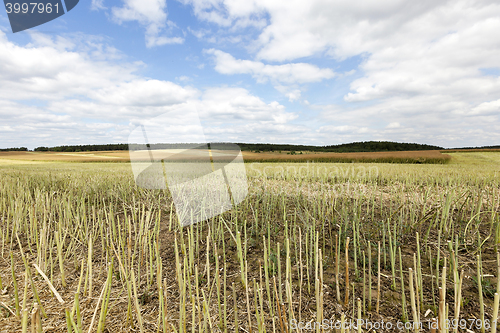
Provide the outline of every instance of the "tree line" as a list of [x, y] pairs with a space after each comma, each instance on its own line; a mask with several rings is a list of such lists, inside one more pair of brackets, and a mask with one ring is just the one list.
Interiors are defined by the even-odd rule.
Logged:
[[45, 147], [38, 147], [33, 150], [36, 151], [42, 151], [63, 152], [73, 152], [96, 151], [107, 151], [124, 150], [128, 150], [128, 144], [102, 144], [100, 145], [73, 145], [67, 146]]
[[[365, 141], [363, 142], [356, 142], [344, 144], [319, 146], [307, 145], [280, 144], [260, 143], [236, 143], [242, 151], [267, 152], [275, 152], [279, 151], [288, 152], [298, 152], [302, 151], [317, 152], [337, 152], [341, 153], [350, 152], [372, 152], [395, 151], [409, 151], [432, 150], [446, 150], [442, 147], [433, 145], [412, 143], [403, 143], [387, 141]], [[129, 150], [128, 144], [98, 144], [96, 145], [68, 145], [49, 147], [44, 146], [35, 148], [34, 151], [69, 152], [108, 151], [114, 151]], [[205, 144], [183, 143], [176, 143], [174, 144], [153, 144], [147, 146], [153, 149], [164, 149], [203, 148], [207, 146]], [[454, 148], [452, 149], [500, 149], [500, 145], [494, 146]], [[25, 146], [18, 148], [8, 148], [0, 149], [0, 151], [29, 151]], [[130, 149], [145, 149], [145, 145], [131, 145]]]
[[365, 142], [357, 142], [345, 144], [322, 146], [295, 145], [285, 144], [260, 144], [238, 143], [242, 151], [259, 151], [263, 152], [274, 151], [301, 151], [324, 152], [337, 152], [341, 153], [348, 152], [372, 152], [395, 151], [435, 150], [441, 150], [444, 148], [437, 146], [424, 144], [410, 143], [402, 143], [386, 141], [367, 141]]
[[26, 147], [19, 147], [17, 148], [6, 148], [0, 149], [0, 151], [28, 151], [28, 148]]
[[[236, 143], [242, 151], [255, 151], [259, 152], [282, 151], [286, 151], [290, 152], [297, 151], [326, 152], [364, 152], [397, 151], [428, 150], [442, 150], [442, 147], [430, 145], [413, 143], [403, 143], [384, 141], [367, 141], [365, 142], [357, 142], [345, 144], [324, 146], [301, 145], [285, 144], [255, 143]], [[100, 151], [129, 150], [129, 144], [107, 144], [105, 145], [76, 145], [49, 147], [39, 147], [34, 150], [36, 151], [71, 152]], [[149, 145], [153, 149], [169, 149], [192, 148], [197, 144], [189, 143], [179, 143], [175, 144], [155, 144]], [[145, 149], [145, 145], [132, 145], [130, 149]], [[198, 148], [206, 147], [206, 145], [199, 143]]]

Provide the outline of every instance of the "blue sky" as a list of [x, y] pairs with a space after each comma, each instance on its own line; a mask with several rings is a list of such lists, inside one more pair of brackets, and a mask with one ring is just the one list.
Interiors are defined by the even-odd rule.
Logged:
[[[142, 121], [168, 113], [182, 118], [180, 110], [196, 110], [203, 124], [206, 140], [213, 141], [290, 143], [323, 145], [372, 140], [426, 143], [449, 147], [489, 145], [500, 145], [500, 3], [493, 1], [420, 1], [386, 0], [355, 2], [335, 0], [285, 1], [243, 0], [122, 0], [82, 1], [71, 11], [55, 20], [29, 30], [13, 34], [4, 10], [0, 17], [0, 147], [26, 146], [30, 148], [54, 145], [127, 142], [129, 133]], [[181, 139], [189, 141], [189, 132]], [[172, 123], [183, 124], [181, 118]]]

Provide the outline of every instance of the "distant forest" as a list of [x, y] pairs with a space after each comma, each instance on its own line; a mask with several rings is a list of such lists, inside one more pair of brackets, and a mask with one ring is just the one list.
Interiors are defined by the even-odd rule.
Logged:
[[368, 141], [366, 142], [357, 142], [345, 144], [324, 146], [291, 145], [283, 144], [284, 145], [276, 144], [260, 144], [238, 143], [242, 151], [301, 151], [324, 152], [337, 152], [341, 153], [348, 152], [374, 152], [397, 151], [433, 150], [441, 150], [445, 148], [430, 145], [413, 143], [401, 143], [385, 141]]
[[28, 148], [24, 147], [20, 147], [18, 148], [8, 148], [0, 149], [0, 151], [28, 151]]
[[128, 144], [106, 144], [104, 145], [81, 145], [67, 146], [45, 147], [38, 147], [33, 150], [36, 151], [42, 151], [63, 152], [73, 152], [96, 151], [107, 151], [124, 150], [128, 150]]
[[[281, 144], [257, 143], [236, 143], [242, 151], [263, 152], [279, 151], [288, 152], [302, 151], [317, 152], [337, 152], [341, 153], [350, 152], [375, 152], [398, 151], [442, 150], [449, 150], [442, 147], [432, 145], [412, 143], [402, 143], [386, 141], [367, 141], [365, 142], [358, 142], [336, 145], [320, 146]], [[37, 147], [33, 151], [70, 152], [110, 151], [129, 150], [129, 144], [102, 144], [100, 145], [70, 145], [51, 147]], [[156, 144], [151, 145], [153, 149], [178, 148], [193, 148], [193, 144]], [[495, 146], [473, 147], [453, 148], [454, 150], [461, 149], [500, 149], [500, 145]], [[18, 148], [10, 148], [0, 149], [0, 151], [29, 151], [25, 146]], [[135, 149], [144, 149], [144, 145], [137, 145]], [[205, 147], [201, 143], [199, 147]]]
[[[268, 152], [271, 151], [285, 151], [289, 152], [294, 151], [329, 152], [372, 152], [395, 151], [435, 150], [443, 150], [444, 148], [437, 146], [413, 143], [402, 143], [383, 141], [367, 141], [336, 145], [322, 146], [279, 144], [260, 143], [256, 144], [250, 143], [236, 143], [242, 151]], [[105, 145], [77, 145], [71, 146], [39, 147], [34, 150], [36, 151], [69, 152], [100, 151], [129, 150], [128, 144], [107, 144]], [[155, 148], [192, 148], [194, 144], [159, 144], [157, 145], [151, 145]]]
[[450, 149], [459, 150], [466, 150], [483, 149], [500, 149], [500, 145], [494, 145], [496, 146], [491, 146], [473, 147], [468, 147], [456, 148], [452, 148]]

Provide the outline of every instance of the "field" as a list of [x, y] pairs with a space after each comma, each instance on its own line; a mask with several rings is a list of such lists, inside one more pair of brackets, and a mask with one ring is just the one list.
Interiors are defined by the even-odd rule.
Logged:
[[33, 152], [29, 151], [27, 152], [22, 151], [18, 152], [0, 152], [0, 160], [10, 160], [33, 161], [48, 161], [71, 162], [129, 162], [129, 156], [128, 151], [118, 151], [96, 152], [81, 152], [75, 153], [67, 152], [69, 153], [57, 152]]
[[418, 163], [441, 164], [448, 163], [451, 158], [449, 154], [444, 154], [436, 150], [429, 150], [425, 151], [400, 151], [355, 153], [313, 152], [301, 152], [292, 155], [285, 152], [280, 153], [274, 152], [263, 152], [259, 153], [251, 152], [243, 152], [245, 161], [250, 162], [295, 162], [302, 161], [329, 162], [333, 163], [344, 162], [350, 163], [355, 162], [386, 163]]
[[94, 153], [89, 157], [43, 153], [0, 153], [0, 332], [26, 332], [37, 327], [44, 332], [229, 332], [333, 332], [332, 325], [364, 319], [363, 332], [395, 332], [410, 331], [430, 331], [429, 326], [436, 319], [441, 332], [454, 331], [491, 331], [498, 313], [499, 265], [497, 246], [500, 241], [500, 152], [452, 152], [447, 163], [427, 164], [365, 163], [321, 163], [319, 159], [304, 163], [284, 163], [289, 158], [299, 156], [282, 153], [283, 162], [256, 163], [264, 153], [249, 153], [246, 165], [249, 193], [245, 200], [232, 210], [209, 220], [182, 228], [177, 223], [169, 190], [147, 190], [136, 187], [129, 163], [110, 163], [120, 159], [119, 153]]
[[[295, 152], [292, 154], [285, 152], [256, 152], [242, 151], [245, 162], [278, 162], [282, 163], [287, 162], [313, 161], [318, 162], [368, 162], [391, 163], [426, 163], [443, 164], [449, 162], [451, 156], [436, 150], [428, 150], [426, 151], [401, 151], [381, 152], [359, 153], [334, 153], [312, 152]], [[57, 161], [90, 162], [129, 162], [130, 160], [128, 151], [73, 152], [0, 152], [0, 159], [6, 159], [32, 161]]]

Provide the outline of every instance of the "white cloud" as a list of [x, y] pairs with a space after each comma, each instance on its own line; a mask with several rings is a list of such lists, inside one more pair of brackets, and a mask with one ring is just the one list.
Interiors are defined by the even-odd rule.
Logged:
[[201, 20], [217, 24], [224, 27], [230, 27], [243, 28], [251, 26], [262, 28], [266, 23], [265, 12], [264, 8], [255, 1], [238, 1], [230, 0], [226, 1], [216, 0], [180, 0], [182, 3], [192, 5], [195, 15]]
[[[338, 104], [346, 126], [354, 126], [359, 119], [364, 119], [363, 127], [377, 129], [372, 135], [389, 136], [394, 138], [431, 141], [438, 140], [443, 145], [458, 145], [462, 143], [489, 144], [500, 139], [493, 125], [499, 122], [500, 78], [495, 70], [485, 73], [484, 68], [499, 70], [500, 63], [500, 2], [492, 0], [471, 1], [467, 0], [431, 0], [417, 1], [395, 0], [372, 0], [360, 2], [348, 2], [340, 0], [283, 1], [245, 0], [191, 0], [194, 12], [201, 19], [219, 24], [229, 30], [241, 19], [253, 17], [268, 17], [266, 26], [258, 31], [258, 36], [247, 49], [257, 61], [244, 62], [223, 54], [219, 72], [246, 72], [261, 80], [270, 79], [269, 75], [256, 75], [256, 63], [267, 61], [289, 62], [306, 57], [332, 58], [338, 62], [358, 56], [360, 64], [350, 85], [350, 90]], [[383, 128], [389, 123], [405, 124], [405, 128]], [[335, 113], [326, 117], [334, 122], [340, 114]]]
[[[113, 142], [117, 142], [117, 131], [123, 130], [123, 125], [91, 123], [83, 122], [77, 118], [66, 114], [55, 114], [42, 107], [28, 106], [20, 103], [5, 101], [0, 101], [3, 126], [0, 126], [0, 141], [2, 147], [14, 147], [25, 146], [31, 149], [42, 145], [81, 144], [88, 142], [92, 143]], [[110, 127], [115, 134], [111, 136]], [[124, 141], [127, 137], [122, 137]]]
[[366, 133], [370, 131], [367, 127], [362, 127], [346, 125], [337, 126], [329, 125], [327, 126], [321, 126], [318, 131], [319, 133], [338, 134], [357, 134]]
[[[188, 112], [197, 111], [203, 123], [207, 139], [211, 141], [243, 141], [256, 142], [257, 138], [269, 142], [271, 136], [280, 135], [282, 142], [286, 142], [286, 136], [298, 131], [305, 132], [307, 127], [290, 125], [291, 121], [297, 118], [296, 114], [286, 111], [285, 107], [277, 102], [266, 103], [243, 88], [232, 88], [222, 87], [205, 89], [201, 95], [188, 95], [185, 99], [172, 102], [161, 103], [161, 94], [150, 96], [145, 100], [151, 101], [146, 105], [142, 105], [142, 100], [135, 101], [134, 96], [128, 97], [128, 85], [121, 85], [114, 88], [110, 96], [116, 97], [113, 103], [107, 103], [98, 98], [89, 102], [80, 100], [68, 100], [51, 103], [49, 109], [54, 111], [69, 113], [74, 116], [96, 118], [115, 123], [128, 122], [132, 128], [144, 120], [168, 113], [172, 123], [183, 124], [183, 117]], [[97, 95], [107, 96], [106, 91], [100, 90]], [[141, 93], [137, 91], [136, 96], [141, 97]], [[173, 91], [169, 91], [171, 97]], [[136, 86], [137, 82], [131, 83]]]
[[301, 84], [316, 82], [333, 78], [337, 75], [330, 68], [322, 68], [306, 63], [292, 63], [280, 65], [269, 65], [259, 61], [243, 60], [236, 59], [231, 55], [222, 51], [213, 49], [209, 49], [204, 52], [214, 56], [216, 71], [222, 74], [230, 75], [237, 74], [249, 74], [259, 83], [265, 83], [270, 81], [278, 91], [285, 95], [291, 103], [301, 98], [301, 89], [296, 85]]
[[285, 107], [277, 102], [266, 103], [256, 96], [250, 94], [246, 89], [240, 88], [210, 88], [205, 90], [201, 99], [200, 114], [203, 118], [212, 121], [223, 121], [223, 123], [234, 121], [241, 122], [242, 127], [249, 121], [255, 121], [263, 123], [268, 123], [283, 124], [295, 119], [297, 115], [285, 111]]
[[475, 107], [471, 109], [471, 112], [467, 115], [476, 116], [499, 115], [500, 113], [500, 99], [495, 101], [487, 102], [482, 103]]
[[[102, 60], [110, 58], [116, 61], [116, 56], [107, 56], [107, 50], [115, 54], [114, 49], [102, 44], [97, 44], [92, 35], [88, 38], [90, 42], [81, 42], [84, 36], [60, 38], [52, 38], [45, 35], [37, 34], [32, 35], [33, 42], [24, 47], [19, 46], [7, 40], [5, 34], [0, 34], [0, 97], [4, 100], [22, 100], [35, 99], [53, 102], [58, 101], [64, 103], [73, 100], [77, 101], [90, 99], [99, 104], [106, 105], [150, 106], [159, 105], [170, 105], [184, 102], [198, 94], [194, 88], [180, 86], [171, 82], [141, 78], [134, 72], [144, 66], [139, 63], [134, 64]], [[90, 45], [96, 46], [91, 49]]]
[[123, 0], [124, 4], [123, 7], [112, 7], [112, 18], [120, 24], [125, 21], [137, 21], [146, 28], [146, 35], [145, 33], [147, 47], [151, 47], [169, 44], [181, 44], [184, 42], [184, 38], [180, 37], [166, 37], [161, 35], [167, 26], [174, 26], [174, 24], [167, 20], [166, 5], [166, 0]]
[[[138, 73], [143, 63], [126, 63], [123, 56], [105, 40], [83, 36], [48, 37], [42, 34], [31, 34], [32, 42], [25, 47], [17, 46], [0, 33], [0, 100], [12, 102], [10, 106], [4, 105], [6, 112], [2, 133], [13, 130], [40, 129], [40, 135], [48, 135], [50, 126], [71, 129], [80, 135], [76, 127], [81, 124], [83, 133], [109, 133], [106, 126], [83, 126], [79, 118], [101, 119], [104, 124], [119, 124], [121, 134], [129, 128], [120, 122], [156, 115], [181, 106], [194, 105], [203, 111], [208, 132], [227, 137], [248, 137], [249, 141], [304, 142], [330, 143], [334, 140], [349, 141], [376, 139], [432, 143], [447, 146], [493, 144], [500, 142], [500, 79], [497, 71], [500, 67], [500, 5], [497, 1], [439, 0], [408, 1], [404, 0], [369, 0], [362, 3], [337, 0], [286, 1], [242, 0], [183, 0], [191, 5], [197, 18], [211, 23], [189, 31], [203, 41], [217, 43], [236, 43], [250, 53], [245, 60], [216, 49], [206, 51], [215, 61], [215, 70], [223, 75], [248, 74], [260, 83], [267, 82], [293, 102], [307, 97], [309, 105], [304, 101], [302, 115], [310, 123], [293, 124], [297, 116], [276, 102], [266, 101], [248, 90], [239, 88], [198, 88], [142, 77]], [[110, 13], [116, 22], [137, 22], [146, 28], [147, 46], [183, 42], [183, 38], [169, 35], [175, 25], [167, 19], [166, 0], [126, 0], [121, 7], [113, 7]], [[329, 68], [322, 68], [309, 62], [312, 58], [318, 65], [330, 61], [354, 60], [359, 66], [340, 76]], [[321, 102], [336, 104], [320, 106], [311, 88], [305, 93], [304, 85], [323, 82]], [[17, 109], [29, 116], [15, 123], [10, 113]], [[92, 8], [98, 9], [104, 6], [104, 1], [93, 0]], [[351, 89], [343, 97], [338, 89], [341, 84]], [[319, 120], [306, 112], [322, 112]], [[201, 70], [205, 61], [195, 60]], [[40, 123], [26, 121], [32, 118]], [[39, 111], [41, 118], [33, 116]]]
[[[448, 1], [432, 1], [428, 0], [409, 3], [404, 0], [371, 0], [360, 3], [337, 0], [313, 0], [309, 1], [293, 0], [278, 0], [274, 1], [258, 0], [187, 0], [183, 2], [192, 5], [195, 14], [199, 19], [218, 24], [225, 27], [235, 26], [242, 20], [262, 19], [268, 17], [267, 23], [255, 43], [259, 58], [270, 60], [284, 61], [312, 55], [321, 52], [328, 52], [343, 58], [366, 52], [366, 42], [386, 39], [392, 35], [400, 34], [401, 27], [429, 11], [444, 5]], [[424, 27], [422, 31], [431, 30]]]
[[[97, 46], [92, 36], [88, 37], [97, 47], [91, 49], [84, 36], [53, 38], [42, 35], [32, 35], [32, 42], [24, 47], [11, 43], [4, 34], [0, 33], [0, 115], [2, 122], [0, 129], [0, 141], [3, 146], [27, 146], [31, 148], [44, 145], [76, 144], [114, 142], [126, 142], [129, 131], [140, 121], [166, 113], [183, 115], [183, 110], [198, 110], [211, 140], [224, 141], [255, 141], [257, 137], [268, 142], [271, 135], [284, 135], [298, 131], [297, 127], [288, 124], [298, 116], [286, 111], [284, 106], [274, 101], [266, 102], [242, 88], [214, 87], [201, 90], [188, 86], [183, 86], [171, 82], [141, 77], [137, 72], [144, 64], [132, 64], [113, 59], [105, 53], [111, 49], [105, 45]], [[100, 50], [97, 55], [93, 49]]]
[[183, 102], [198, 95], [196, 89], [180, 86], [170, 82], [141, 78], [135, 72], [143, 67], [143, 63], [128, 63], [120, 61], [120, 53], [95, 36], [73, 35], [53, 37], [41, 34], [31, 34], [32, 41], [25, 46], [19, 46], [8, 40], [6, 35], [0, 32], [0, 113], [2, 120], [2, 127], [0, 131], [0, 141], [4, 146], [21, 145], [33, 147], [45, 144], [53, 145], [92, 142], [92, 143], [126, 141], [124, 130], [129, 126], [121, 124], [130, 118], [142, 116], [143, 110], [155, 105], [170, 105]]
[[30, 33], [31, 42], [26, 45], [29, 47], [48, 47], [60, 51], [72, 51], [77, 50], [82, 55], [86, 55], [87, 58], [91, 58], [96, 61], [99, 60], [122, 60], [125, 56], [120, 51], [108, 43], [112, 39], [101, 36], [88, 35], [81, 33], [70, 33], [53, 36], [34, 31], [28, 30], [29, 35]]
[[389, 123], [386, 127], [386, 129], [396, 129], [401, 127], [400, 123], [398, 122], [393, 122]]
[[182, 103], [193, 97], [197, 94], [196, 90], [189, 87], [185, 88], [171, 82], [165, 81], [138, 79], [131, 81], [121, 83], [111, 87], [107, 87], [91, 92], [88, 96], [98, 103], [114, 105], [129, 106], [164, 106]]
[[[495, 145], [500, 141], [500, 134], [498, 127], [500, 112], [486, 112], [480, 115], [469, 116], [471, 105], [462, 101], [450, 100], [448, 96], [422, 96], [418, 95], [404, 99], [396, 97], [382, 100], [378, 103], [367, 105], [361, 105], [355, 108], [349, 106], [333, 105], [313, 106], [314, 109], [322, 110], [320, 118], [322, 122], [340, 124], [336, 126], [368, 127], [370, 131], [363, 135], [353, 131], [342, 136], [334, 138], [344, 142], [371, 140], [388, 140], [402, 142], [412, 142], [432, 144], [447, 147], [453, 147]], [[333, 138], [323, 136], [325, 141]], [[400, 123], [400, 127], [396, 127], [396, 123]]]
[[205, 52], [215, 56], [215, 68], [219, 73], [226, 74], [250, 74], [260, 83], [264, 83], [268, 81], [290, 84], [316, 82], [332, 78], [336, 75], [330, 68], [322, 68], [306, 63], [295, 63], [280, 65], [270, 65], [257, 61], [235, 59], [232, 55], [219, 50], [210, 49]]
[[275, 85], [275, 89], [276, 89], [283, 94], [288, 98], [290, 102], [292, 102], [300, 99], [301, 95], [301, 91], [298, 89], [296, 89], [281, 85]]
[[[112, 63], [101, 60], [108, 58], [105, 53], [111, 48], [103, 47], [99, 49], [89, 47], [89, 44], [73, 42], [65, 38], [52, 38], [38, 34], [32, 35], [34, 41], [23, 48], [7, 40], [6, 35], [0, 32], [0, 98], [8, 100], [15, 99], [33, 99], [52, 100], [74, 95], [86, 95], [91, 90], [109, 86], [116, 82], [131, 80], [135, 77], [133, 72], [142, 66], [141, 64], [119, 63]], [[80, 35], [76, 40], [84, 38]], [[83, 44], [84, 52], [80, 51]]]
[[99, 10], [106, 9], [106, 7], [104, 5], [104, 0], [92, 0], [91, 3], [91, 10]]

